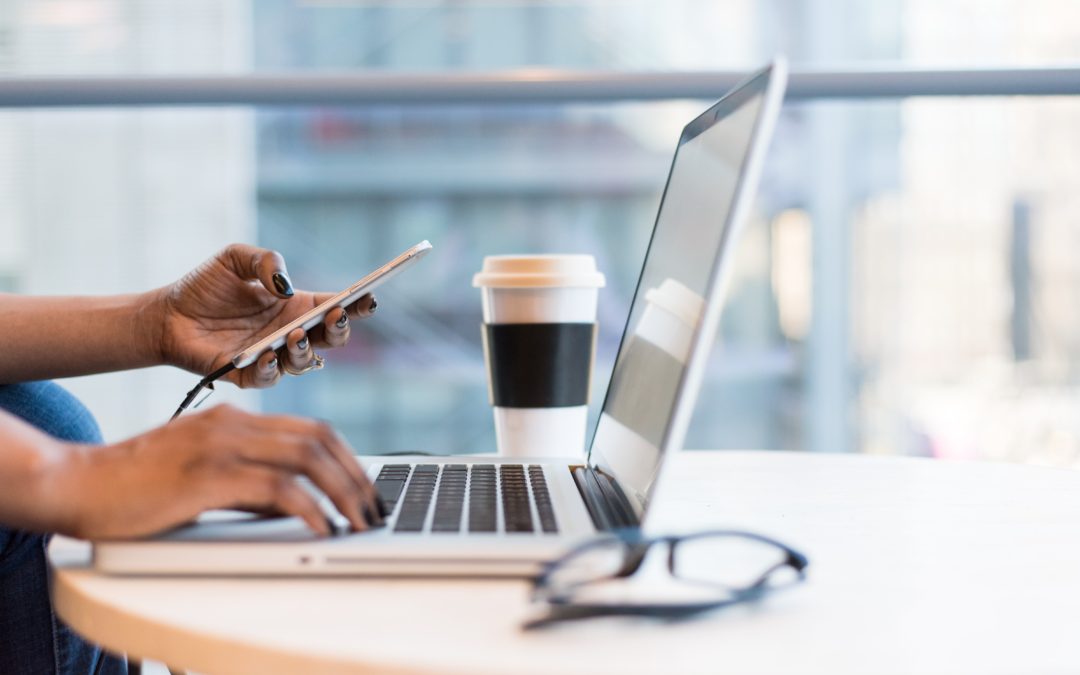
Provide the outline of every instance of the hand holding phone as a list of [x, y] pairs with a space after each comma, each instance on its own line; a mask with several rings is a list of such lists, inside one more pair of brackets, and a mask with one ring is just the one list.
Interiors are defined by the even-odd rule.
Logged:
[[[190, 391], [173, 416], [174, 419], [190, 406], [202, 389], [213, 389], [213, 382], [235, 370], [249, 367], [269, 351], [279, 349], [286, 345], [289, 334], [299, 328], [306, 332], [324, 323], [328, 314], [338, 307], [345, 308], [351, 305], [424, 256], [433, 247], [425, 239], [342, 291], [280, 327], [232, 356], [228, 363], [206, 376]], [[305, 354], [298, 354], [297, 344], [289, 343], [290, 353], [283, 355], [284, 359], [292, 358], [298, 365]]]
[[275, 350], [285, 345], [288, 334], [297, 328], [302, 328], [306, 331], [322, 323], [329, 312], [336, 307], [346, 307], [384, 283], [423, 257], [433, 246], [425, 239], [331, 298], [251, 345], [234, 356], [231, 361], [236, 368], [243, 368], [255, 362], [261, 354], [271, 349]]

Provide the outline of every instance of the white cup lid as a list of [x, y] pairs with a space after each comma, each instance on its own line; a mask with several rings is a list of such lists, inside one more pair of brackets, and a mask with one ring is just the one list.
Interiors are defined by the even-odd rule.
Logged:
[[663, 280], [658, 288], [649, 289], [645, 296], [646, 301], [657, 306], [661, 307], [675, 316], [688, 326], [696, 327], [704, 309], [705, 303], [704, 299], [683, 284], [671, 278]]
[[548, 287], [574, 287], [597, 288], [605, 286], [605, 276], [596, 269], [595, 260], [591, 254], [546, 254], [542, 255], [510, 255], [488, 256], [484, 258], [482, 271], [473, 277], [473, 287], [523, 288]]

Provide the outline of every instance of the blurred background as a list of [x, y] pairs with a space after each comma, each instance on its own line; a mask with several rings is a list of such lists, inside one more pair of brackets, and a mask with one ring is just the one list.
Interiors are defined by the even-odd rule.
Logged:
[[[260, 393], [224, 388], [218, 397], [249, 407], [329, 418], [361, 452], [486, 452], [495, 447], [479, 340], [480, 304], [469, 280], [486, 253], [591, 252], [609, 279], [601, 297], [599, 351], [593, 403], [599, 405], [680, 127], [711, 102], [697, 100], [607, 104], [413, 105], [0, 109], [0, 290], [28, 294], [132, 292], [170, 282], [230, 241], [252, 241], [282, 251], [297, 286], [335, 291], [421, 238], [437, 246], [425, 262], [380, 291], [378, 315], [354, 328], [352, 345], [329, 355], [331, 368]], [[737, 251], [738, 270], [687, 444], [691, 448], [767, 448], [998, 460], [1080, 466], [1080, 97], [927, 98], [797, 101], [785, 105], [750, 229]], [[394, 71], [482, 72], [534, 68], [643, 72], [751, 70], [777, 52], [786, 52], [794, 69], [1043, 67], [1080, 62], [1080, 6], [1067, 0], [886, 0], [562, 1], [8, 0], [0, 4], [0, 74], [7, 76], [195, 75]], [[164, 368], [66, 381], [97, 415], [107, 438], [115, 440], [164, 422], [196, 377]]]

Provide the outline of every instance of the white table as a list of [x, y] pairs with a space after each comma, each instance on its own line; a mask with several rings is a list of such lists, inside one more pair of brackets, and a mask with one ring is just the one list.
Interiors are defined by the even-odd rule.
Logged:
[[811, 565], [806, 585], [770, 598], [759, 607], [724, 610], [692, 622], [670, 625], [639, 619], [607, 619], [575, 623], [536, 633], [522, 633], [517, 626], [530, 611], [524, 582], [441, 580], [126, 579], [102, 577], [87, 568], [87, 549], [58, 546], [53, 550], [55, 602], [61, 616], [86, 636], [113, 649], [205, 673], [422, 672], [490, 673], [707, 672], [755, 673], [1080, 672], [1077, 613], [1080, 608], [1080, 472], [1004, 465], [848, 456], [752, 452], [686, 453], [674, 458], [660, 487], [654, 520], [658, 530], [681, 522], [695, 528], [733, 526], [771, 534], [809, 554]]

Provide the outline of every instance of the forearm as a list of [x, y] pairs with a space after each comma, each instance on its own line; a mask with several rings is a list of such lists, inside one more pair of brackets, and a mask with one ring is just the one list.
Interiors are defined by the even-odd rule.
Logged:
[[0, 411], [0, 525], [31, 531], [71, 534], [75, 528], [71, 516], [74, 511], [68, 507], [78, 497], [51, 488], [51, 482], [65, 463], [79, 460], [79, 453], [71, 446], [43, 433], [10, 414]]
[[162, 320], [158, 303], [159, 291], [144, 294], [102, 297], [34, 297], [0, 294], [0, 384], [83, 375], [158, 365], [162, 363], [160, 336]]

